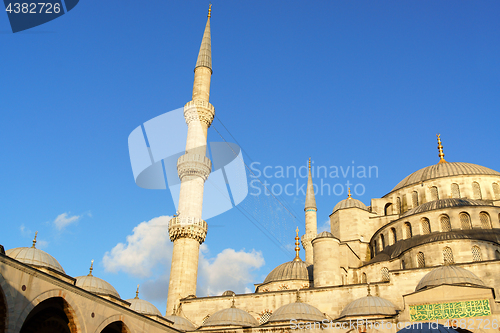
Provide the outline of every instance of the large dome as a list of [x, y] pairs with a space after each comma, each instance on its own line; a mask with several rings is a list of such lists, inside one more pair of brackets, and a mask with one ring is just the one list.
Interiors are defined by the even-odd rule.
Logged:
[[291, 261], [282, 264], [277, 267], [270, 272], [265, 279], [263, 283], [278, 281], [291, 280], [304, 280], [313, 281], [313, 274], [312, 265], [306, 262], [302, 261]]
[[340, 316], [340, 318], [346, 317], [361, 316], [379, 315], [386, 316], [392, 316], [397, 314], [396, 309], [393, 303], [383, 298], [375, 296], [368, 295], [368, 296], [357, 299], [348, 304], [343, 310]]
[[61, 273], [65, 274], [65, 271], [56, 259], [47, 253], [41, 250], [35, 248], [34, 244], [32, 247], [22, 247], [11, 249], [6, 251], [6, 255], [25, 264], [36, 266], [45, 267], [53, 269]]
[[474, 164], [459, 162], [448, 162], [444, 163], [441, 163], [423, 168], [411, 174], [406, 177], [394, 187], [390, 193], [407, 186], [413, 185], [428, 180], [444, 177], [463, 175], [491, 175], [500, 176], [500, 173], [489, 168]]
[[430, 287], [437, 286], [445, 284], [454, 284], [473, 285], [477, 285], [484, 286], [483, 281], [478, 278], [475, 274], [463, 268], [457, 266], [451, 265], [446, 265], [434, 269], [428, 273], [421, 279], [416, 288], [415, 291], [418, 291]]
[[136, 297], [137, 298], [125, 300], [131, 303], [130, 308], [131, 310], [135, 311], [144, 315], [151, 315], [162, 316], [160, 311], [152, 304], [149, 302], [145, 300], [140, 299]]
[[104, 280], [89, 274], [90, 275], [76, 277], [76, 286], [77, 286], [87, 291], [100, 295], [111, 295], [115, 297], [120, 298], [120, 296], [114, 287], [110, 284]]
[[364, 210], [368, 210], [367, 206], [362, 202], [358, 200], [351, 197], [348, 198], [343, 200], [336, 204], [334, 207], [332, 214], [339, 210], [343, 209], [354, 208], [359, 208]]
[[173, 322], [173, 323], [172, 327], [178, 330], [183, 331], [192, 331], [196, 329], [196, 328], [189, 320], [179, 316], [173, 315], [169, 315], [171, 316], [166, 316], [165, 318]]
[[248, 312], [234, 307], [221, 310], [211, 315], [205, 322], [202, 326], [236, 326], [251, 327], [258, 326], [258, 323], [255, 318], [251, 316]]
[[284, 321], [296, 320], [313, 321], [321, 321], [327, 318], [315, 307], [308, 304], [300, 302], [297, 302], [284, 305], [279, 308], [273, 313], [269, 319], [269, 322]]
[[446, 199], [441, 199], [428, 202], [423, 204], [404, 213], [401, 217], [404, 217], [416, 214], [434, 210], [438, 209], [442, 209], [455, 207], [472, 206], [492, 206], [485, 202], [480, 200], [476, 200], [459, 198], [448, 198]]

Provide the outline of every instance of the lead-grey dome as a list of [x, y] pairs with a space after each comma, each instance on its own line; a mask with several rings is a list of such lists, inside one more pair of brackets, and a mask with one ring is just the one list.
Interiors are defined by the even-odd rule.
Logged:
[[461, 198], [448, 198], [444, 199], [441, 199], [428, 202], [423, 204], [408, 211], [400, 217], [404, 217], [425, 212], [440, 209], [456, 207], [469, 206], [492, 206], [485, 202], [480, 200], [476, 200]]
[[275, 311], [274, 312], [269, 319], [269, 322], [286, 321], [294, 320], [315, 321], [321, 321], [327, 318], [315, 307], [308, 304], [300, 302], [296, 302], [288, 304], [282, 306]]
[[237, 294], [235, 292], [230, 290], [225, 290], [227, 291], [223, 292], [222, 296], [233, 296]]
[[282, 264], [278, 266], [269, 273], [263, 282], [264, 284], [269, 282], [289, 280], [304, 280], [313, 281], [313, 274], [312, 265], [306, 262], [302, 261], [291, 261]]
[[162, 316], [160, 311], [152, 304], [149, 302], [145, 300], [140, 299], [137, 297], [135, 298], [126, 300], [126, 301], [131, 303], [130, 308], [131, 309], [135, 311], [144, 315], [151, 315]]
[[348, 198], [343, 200], [337, 203], [334, 207], [332, 214], [339, 210], [343, 209], [354, 208], [359, 208], [368, 211], [368, 207], [362, 202], [358, 200], [351, 197]]
[[434, 269], [428, 273], [421, 279], [416, 288], [415, 291], [418, 291], [430, 287], [446, 284], [471, 285], [475, 285], [484, 286], [484, 282], [480, 279], [473, 273], [463, 268], [457, 266], [451, 265], [446, 265]]
[[179, 316], [173, 315], [169, 315], [171, 316], [166, 316], [165, 318], [173, 322], [173, 323], [172, 327], [178, 330], [183, 331], [192, 331], [196, 329], [196, 327], [189, 320]]
[[236, 326], [251, 327], [258, 326], [258, 323], [255, 318], [251, 316], [248, 312], [233, 307], [221, 310], [213, 314], [203, 323], [202, 327], [213, 326]]
[[383, 298], [375, 296], [368, 295], [368, 296], [357, 299], [348, 304], [343, 310], [339, 318], [347, 317], [360, 316], [369, 316], [373, 315], [392, 316], [397, 314], [396, 309], [393, 303]]
[[76, 277], [76, 286], [95, 294], [102, 295], [110, 295], [115, 297], [120, 298], [120, 296], [114, 287], [110, 284], [104, 280], [89, 274], [90, 275]]
[[448, 162], [444, 163], [441, 163], [423, 168], [411, 174], [406, 177], [394, 187], [390, 193], [407, 186], [413, 185], [425, 181], [438, 178], [445, 177], [463, 175], [491, 175], [500, 176], [500, 173], [496, 171], [483, 166], [469, 163], [457, 162]]
[[314, 239], [323, 238], [336, 238], [333, 234], [327, 231], [324, 231], [322, 232], [315, 237]]
[[61, 273], [65, 274], [65, 271], [56, 259], [47, 253], [43, 251], [38, 249], [34, 245], [31, 247], [22, 247], [11, 249], [6, 251], [6, 255], [25, 264], [42, 267], [45, 267], [53, 269]]

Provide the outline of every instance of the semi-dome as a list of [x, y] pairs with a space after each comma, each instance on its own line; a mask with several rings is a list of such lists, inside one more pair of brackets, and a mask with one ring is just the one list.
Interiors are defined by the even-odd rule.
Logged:
[[445, 199], [441, 199], [428, 202], [421, 205], [408, 211], [401, 216], [404, 217], [421, 213], [434, 210], [441, 209], [456, 207], [471, 206], [492, 206], [485, 202], [480, 200], [476, 200], [461, 198], [447, 198]]
[[369, 316], [373, 315], [388, 316], [392, 316], [397, 314], [396, 309], [393, 303], [383, 298], [375, 296], [370, 295], [357, 299], [348, 304], [343, 310], [339, 318], [359, 316]]
[[405, 187], [429, 180], [444, 177], [464, 175], [489, 175], [500, 176], [500, 173], [496, 171], [483, 166], [469, 163], [457, 162], [447, 162], [445, 163], [441, 163], [423, 168], [407, 176], [394, 187], [390, 193]]
[[104, 280], [99, 278], [92, 275], [93, 267], [93, 259], [92, 261], [89, 274], [84, 276], [80, 276], [76, 277], [76, 286], [81, 288], [89, 292], [100, 295], [110, 295], [115, 297], [120, 298], [120, 296], [114, 287], [110, 284]]
[[235, 292], [230, 290], [225, 290], [227, 291], [223, 292], [222, 296], [233, 296], [237, 294]]
[[275, 311], [274, 312], [269, 319], [269, 322], [286, 321], [294, 320], [313, 321], [321, 321], [327, 318], [324, 315], [320, 310], [315, 307], [305, 303], [298, 301], [298, 302], [287, 304], [282, 306]]
[[357, 208], [362, 209], [368, 211], [368, 207], [362, 202], [358, 200], [351, 197], [348, 197], [348, 198], [341, 201], [337, 203], [334, 207], [332, 214], [339, 210], [344, 209], [353, 208]]
[[428, 273], [421, 279], [416, 288], [415, 291], [418, 291], [430, 287], [437, 286], [445, 284], [471, 285], [475, 285], [484, 286], [484, 282], [480, 279], [473, 273], [463, 268], [457, 266], [451, 265], [445, 265], [434, 269]]
[[55, 270], [61, 273], [65, 274], [65, 271], [56, 259], [47, 253], [35, 247], [36, 241], [36, 236], [35, 236], [32, 247], [24, 247], [14, 248], [6, 251], [6, 255], [25, 264], [42, 267], [50, 268]]
[[306, 262], [302, 261], [294, 261], [296, 260], [284, 263], [278, 266], [269, 273], [265, 279], [263, 283], [288, 280], [304, 280], [313, 281], [313, 274], [312, 265]]
[[232, 307], [225, 309], [219, 311], [213, 314], [206, 320], [202, 326], [206, 327], [209, 326], [236, 326], [251, 327], [258, 326], [258, 323], [254, 317], [253, 317], [247, 312], [243, 310], [235, 308], [233, 305]]
[[183, 331], [192, 331], [196, 329], [196, 327], [187, 319], [180, 316], [172, 315], [164, 317], [173, 322], [173, 323], [172, 327], [178, 330]]

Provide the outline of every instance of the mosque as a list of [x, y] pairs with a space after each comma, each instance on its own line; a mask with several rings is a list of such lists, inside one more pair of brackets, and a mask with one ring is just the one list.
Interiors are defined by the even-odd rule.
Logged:
[[[185, 105], [184, 113], [188, 129], [186, 152], [177, 162], [181, 188], [178, 214], [169, 222], [169, 235], [174, 244], [166, 315], [139, 296], [139, 288], [134, 299], [123, 300], [112, 285], [93, 275], [92, 265], [88, 274], [76, 277], [68, 276], [55, 258], [36, 247], [36, 236], [31, 247], [22, 247], [6, 250], [0, 246], [0, 332], [81, 333], [120, 333], [205, 331], [230, 332], [289, 332], [295, 329], [314, 331], [337, 329], [343, 332], [397, 332], [408, 323], [432, 322], [455, 327], [458, 332], [482, 332], [499, 329], [500, 301], [496, 296], [500, 288], [500, 173], [477, 164], [445, 161], [441, 140], [438, 134], [438, 163], [411, 173], [381, 198], [373, 198], [369, 207], [350, 195], [333, 207], [330, 217], [331, 232], [317, 232], [317, 211], [310, 169], [305, 204], [305, 234], [300, 237], [297, 229], [295, 257], [273, 269], [261, 283], [255, 284], [255, 293], [237, 294], [229, 290], [218, 296], [196, 297], [196, 288], [199, 248], [206, 238], [208, 225], [201, 217], [204, 183], [211, 171], [212, 165], [205, 152], [207, 133], [215, 114], [215, 108], [209, 103], [211, 68], [210, 10], [195, 70], [192, 100]], [[305, 251], [305, 262], [300, 257], [300, 242]]]

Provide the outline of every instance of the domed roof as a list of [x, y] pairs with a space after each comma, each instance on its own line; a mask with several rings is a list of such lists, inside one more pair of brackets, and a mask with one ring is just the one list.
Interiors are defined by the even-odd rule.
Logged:
[[421, 279], [416, 288], [415, 291], [419, 291], [428, 287], [437, 286], [445, 284], [456, 284], [475, 285], [484, 286], [483, 281], [478, 278], [475, 274], [463, 268], [457, 266], [451, 265], [446, 265], [434, 269], [428, 273]]
[[327, 231], [324, 231], [322, 232], [315, 237], [314, 239], [325, 238], [336, 238], [333, 234]]
[[114, 287], [110, 284], [104, 280], [99, 278], [92, 275], [93, 268], [93, 264], [94, 260], [91, 261], [90, 271], [88, 275], [84, 276], [80, 276], [76, 277], [76, 286], [77, 286], [87, 291], [100, 295], [111, 295], [115, 297], [120, 298], [120, 296]]
[[368, 207], [362, 202], [358, 200], [351, 197], [348, 197], [348, 198], [341, 201], [336, 204], [333, 210], [332, 214], [339, 210], [343, 209], [354, 208], [359, 208], [368, 211]]
[[130, 309], [142, 314], [147, 315], [153, 315], [162, 316], [161, 312], [152, 304], [149, 302], [145, 300], [139, 299], [136, 295], [136, 298], [126, 300], [126, 301], [131, 303], [130, 308]]
[[255, 318], [251, 316], [248, 312], [234, 307], [221, 310], [211, 315], [205, 322], [202, 326], [238, 326], [249, 327], [258, 326], [258, 323]]
[[172, 326], [174, 328], [181, 331], [192, 331], [196, 329], [196, 328], [189, 320], [179, 316], [173, 315], [168, 316], [164, 317], [174, 323]]
[[275, 311], [274, 312], [269, 319], [269, 322], [284, 321], [296, 320], [313, 321], [321, 321], [327, 318], [315, 307], [305, 303], [298, 302], [287, 304], [282, 306]]
[[226, 290], [222, 295], [223, 296], [233, 296], [237, 294], [235, 292], [230, 290]]
[[392, 316], [397, 314], [396, 309], [393, 303], [383, 298], [375, 296], [370, 295], [357, 299], [348, 304], [343, 310], [340, 316], [340, 318], [346, 317], [359, 316], [382, 315], [385, 316]]
[[463, 175], [491, 175], [500, 176], [500, 173], [489, 168], [474, 164], [459, 162], [447, 162], [445, 163], [441, 163], [423, 168], [411, 174], [406, 177], [394, 187], [390, 193], [400, 189], [404, 187], [420, 183], [420, 182], [443, 177]]
[[278, 281], [289, 280], [304, 280], [313, 281], [313, 272], [312, 265], [306, 262], [302, 261], [297, 261], [293, 261], [287, 262], [280, 265], [275, 268], [268, 274], [263, 283]]
[[416, 214], [438, 209], [466, 206], [492, 206], [485, 202], [480, 200], [476, 200], [460, 198], [448, 198], [446, 199], [441, 199], [428, 202], [421, 205], [408, 211], [401, 216], [403, 217]]
[[53, 269], [61, 273], [65, 274], [65, 271], [56, 259], [44, 251], [40, 250], [35, 247], [36, 241], [36, 234], [32, 247], [22, 247], [11, 249], [6, 251], [6, 255], [25, 264], [31, 265], [35, 266], [46, 267]]

